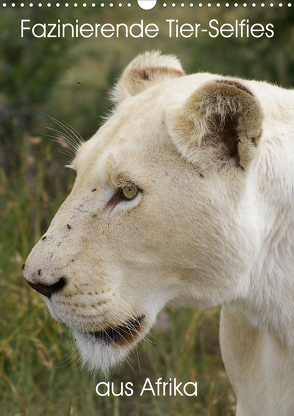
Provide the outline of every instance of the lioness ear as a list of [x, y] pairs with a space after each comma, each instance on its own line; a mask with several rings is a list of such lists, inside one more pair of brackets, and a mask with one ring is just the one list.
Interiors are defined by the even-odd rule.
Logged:
[[180, 63], [176, 57], [169, 55], [161, 55], [160, 52], [145, 52], [145, 53], [138, 55], [126, 68], [117, 84], [112, 91], [112, 98], [115, 103], [119, 103], [130, 97], [138, 94], [158, 82], [170, 78], [179, 77], [185, 75], [185, 74]]
[[262, 114], [261, 108], [257, 100], [247, 88], [237, 82], [223, 79], [206, 83], [195, 91], [188, 99], [183, 106], [172, 107], [167, 114], [167, 127], [172, 139], [183, 156], [189, 161], [207, 167], [207, 165], [220, 167], [228, 163], [245, 169], [254, 157], [261, 132]]

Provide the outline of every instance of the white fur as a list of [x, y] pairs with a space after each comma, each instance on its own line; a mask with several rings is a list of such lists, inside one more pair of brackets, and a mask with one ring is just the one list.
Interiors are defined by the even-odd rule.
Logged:
[[[221, 347], [226, 368], [237, 395], [237, 416], [290, 416], [294, 414], [294, 283], [293, 273], [294, 251], [293, 241], [294, 223], [293, 207], [294, 173], [294, 92], [256, 81], [247, 81], [208, 74], [185, 76], [176, 58], [164, 58], [157, 53], [140, 56], [127, 67], [113, 94], [118, 106], [113, 115], [92, 138], [81, 146], [73, 163], [77, 171], [77, 179], [72, 191], [54, 218], [46, 234], [46, 239], [39, 242], [32, 251], [25, 265], [25, 277], [31, 283], [54, 284], [63, 276], [67, 284], [46, 301], [53, 315], [67, 324], [74, 332], [85, 362], [92, 368], [100, 368], [104, 371], [127, 357], [129, 352], [154, 324], [158, 313], [166, 304], [187, 305], [203, 308], [223, 304], [221, 323]], [[119, 326], [144, 315], [138, 334], [121, 345], [100, 343], [88, 333]], [[134, 183], [141, 190], [134, 200], [108, 204], [113, 196], [125, 183]], [[239, 141], [226, 143], [227, 138], [236, 134]]]

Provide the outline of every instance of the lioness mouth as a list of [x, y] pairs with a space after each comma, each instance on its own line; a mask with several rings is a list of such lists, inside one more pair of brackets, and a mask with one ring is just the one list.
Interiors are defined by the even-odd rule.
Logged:
[[94, 337], [96, 341], [101, 341], [107, 344], [114, 343], [118, 345], [131, 344], [139, 335], [140, 337], [140, 333], [142, 326], [142, 322], [145, 316], [145, 314], [135, 319], [127, 321], [125, 324], [114, 327], [110, 327], [106, 329], [100, 330], [102, 331], [89, 332], [90, 335]]

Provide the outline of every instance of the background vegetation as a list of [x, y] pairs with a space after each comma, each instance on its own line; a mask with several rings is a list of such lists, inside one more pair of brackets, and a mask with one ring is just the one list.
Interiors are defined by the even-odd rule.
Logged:
[[[57, 150], [68, 151], [63, 140], [64, 131], [55, 134], [55, 141], [46, 136], [53, 133], [47, 127], [62, 130], [49, 116], [69, 124], [87, 139], [96, 131], [109, 108], [108, 92], [126, 64], [140, 51], [155, 49], [177, 54], [188, 72], [207, 71], [265, 80], [289, 87], [294, 85], [294, 9], [236, 9], [180, 8], [179, 3], [175, 9], [158, 7], [150, 12], [142, 12], [134, 5], [130, 8], [97, 10], [65, 8], [9, 8], [1, 10], [0, 19], [0, 291], [1, 318], [0, 325], [0, 416], [72, 415], [194, 415], [201, 416], [234, 415], [235, 398], [224, 371], [220, 356], [218, 341], [218, 309], [202, 312], [183, 309], [179, 311], [165, 311], [160, 315], [158, 324], [149, 337], [149, 341], [139, 347], [127, 364], [114, 373], [110, 380], [119, 388], [121, 381], [132, 381], [136, 390], [132, 397], [97, 397], [94, 386], [102, 377], [89, 375], [80, 366], [80, 360], [74, 349], [70, 333], [47, 316], [44, 303], [39, 295], [33, 292], [23, 280], [21, 266], [33, 245], [45, 231], [58, 207], [69, 191], [74, 179], [73, 174], [62, 166], [68, 162], [69, 156]], [[155, 39], [38, 39], [28, 36], [21, 39], [19, 33], [20, 19], [30, 19], [34, 22], [74, 21], [77, 17], [82, 22], [138, 22], [142, 17], [147, 23], [154, 22], [162, 28], [166, 18], [178, 18], [180, 23], [206, 22], [217, 17], [222, 22], [233, 22], [237, 19], [248, 18], [251, 22], [274, 23], [276, 35], [271, 39], [227, 39], [202, 37], [189, 39], [169, 39], [164, 31]], [[198, 398], [139, 396], [140, 389], [147, 376], [154, 380], [160, 377], [167, 381], [170, 377], [183, 381], [198, 381]]]

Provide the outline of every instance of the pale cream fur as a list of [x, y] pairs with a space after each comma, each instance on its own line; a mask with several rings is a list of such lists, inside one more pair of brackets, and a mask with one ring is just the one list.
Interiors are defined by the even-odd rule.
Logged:
[[[294, 92], [264, 83], [202, 73], [186, 76], [176, 58], [146, 53], [136, 58], [126, 69], [113, 92], [116, 107], [109, 119], [89, 141], [82, 144], [73, 163], [77, 176], [72, 192], [58, 211], [43, 239], [39, 241], [27, 259], [24, 272], [26, 280], [42, 293], [45, 286], [51, 286], [63, 279], [65, 286], [52, 292], [50, 299], [44, 297], [53, 316], [66, 324], [72, 329], [85, 362], [91, 367], [105, 370], [126, 358], [131, 349], [144, 337], [154, 323], [160, 310], [167, 305], [182, 305], [202, 308], [223, 305], [221, 321], [221, 347], [226, 369], [237, 395], [237, 416], [294, 416], [294, 304], [293, 251], [294, 119]], [[135, 184], [139, 191], [131, 201], [122, 197], [118, 189]], [[111, 338], [116, 330], [121, 333], [116, 341], [100, 338], [103, 330]]]

